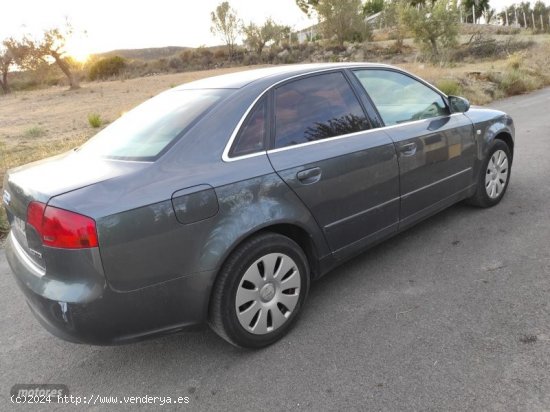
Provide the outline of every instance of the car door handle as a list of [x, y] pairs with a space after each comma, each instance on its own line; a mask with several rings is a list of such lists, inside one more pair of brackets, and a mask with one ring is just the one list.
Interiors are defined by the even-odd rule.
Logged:
[[321, 170], [319, 167], [315, 167], [298, 172], [296, 176], [299, 181], [303, 184], [311, 184], [315, 183], [319, 181], [321, 177]]
[[412, 156], [416, 153], [417, 147], [416, 143], [407, 143], [409, 144], [402, 145], [399, 149], [403, 156]]

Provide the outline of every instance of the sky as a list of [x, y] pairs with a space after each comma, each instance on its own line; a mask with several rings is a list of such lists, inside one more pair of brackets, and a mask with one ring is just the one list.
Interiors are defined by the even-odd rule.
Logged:
[[[36, 36], [43, 29], [63, 25], [67, 16], [75, 30], [74, 39], [67, 49], [79, 49], [79, 54], [92, 53], [124, 48], [139, 48], [173, 46], [184, 46], [197, 47], [201, 45], [211, 46], [224, 43], [210, 33], [210, 14], [222, 0], [157, 0], [139, 1], [117, 0], [17, 0], [5, 5], [0, 16], [0, 40], [10, 36], [20, 36], [26, 32]], [[270, 16], [277, 22], [288, 25], [296, 29], [308, 27], [311, 23], [296, 5], [295, 0], [228, 0], [243, 21], [261, 23]], [[68, 50], [74, 53], [78, 50]]]
[[[210, 46], [224, 43], [210, 33], [210, 13], [223, 0], [152, 0], [144, 1], [114, 0], [19, 0], [11, 1], [7, 0], [0, 14], [0, 40], [12, 36], [18, 37], [24, 34], [36, 36], [44, 29], [63, 25], [67, 17], [75, 29], [75, 33], [67, 46], [69, 54], [82, 59], [89, 54], [119, 49], [173, 46], [183, 46], [196, 47], [202, 45]], [[243, 21], [261, 23], [270, 16], [278, 23], [288, 25], [295, 29], [302, 29], [314, 23], [303, 14], [296, 5], [295, 0], [228, 0]], [[506, 6], [521, 1], [507, 0], [490, 0], [491, 6], [499, 11]]]

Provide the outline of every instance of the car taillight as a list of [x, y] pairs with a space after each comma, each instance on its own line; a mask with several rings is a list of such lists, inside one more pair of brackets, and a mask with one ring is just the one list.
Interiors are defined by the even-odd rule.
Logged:
[[35, 228], [41, 238], [44, 245], [60, 248], [76, 249], [98, 247], [98, 240], [95, 221], [91, 218], [76, 213], [50, 206], [40, 202], [31, 202], [28, 207], [27, 212], [27, 223]]

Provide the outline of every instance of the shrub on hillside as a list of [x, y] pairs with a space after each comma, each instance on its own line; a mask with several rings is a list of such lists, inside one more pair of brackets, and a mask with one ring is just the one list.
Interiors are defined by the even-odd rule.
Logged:
[[461, 62], [468, 59], [476, 62], [480, 59], [489, 59], [504, 58], [522, 50], [531, 49], [536, 43], [531, 40], [523, 40], [510, 37], [504, 41], [500, 41], [494, 38], [480, 33], [473, 35], [468, 43], [460, 46], [453, 51], [451, 61]]
[[452, 79], [442, 79], [436, 83], [436, 87], [440, 90], [447, 95], [452, 95], [457, 96], [462, 94], [461, 87], [459, 83], [456, 80]]
[[182, 59], [180, 57], [175, 56], [171, 58], [170, 58], [168, 62], [169, 67], [174, 70], [178, 71], [182, 69], [184, 66]]
[[538, 79], [521, 70], [512, 68], [512, 69], [506, 71], [501, 77], [499, 87], [507, 96], [511, 96], [520, 94], [535, 90], [541, 87], [541, 81]]
[[96, 113], [92, 113], [88, 115], [88, 121], [91, 127], [94, 128], [98, 128], [102, 126], [103, 122], [103, 121], [100, 115]]
[[25, 130], [24, 135], [26, 137], [31, 138], [35, 138], [44, 136], [46, 134], [46, 130], [43, 128], [39, 126], [34, 126]]
[[217, 60], [224, 60], [228, 58], [227, 51], [224, 49], [219, 49], [214, 52], [214, 58]]
[[89, 75], [90, 80], [106, 79], [111, 77], [118, 76], [122, 70], [126, 67], [126, 60], [119, 56], [114, 56], [99, 60], [92, 65], [89, 70]]

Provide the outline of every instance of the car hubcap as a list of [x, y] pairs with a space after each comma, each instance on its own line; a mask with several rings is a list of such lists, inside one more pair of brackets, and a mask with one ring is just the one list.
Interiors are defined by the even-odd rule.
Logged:
[[257, 260], [247, 269], [240, 282], [236, 295], [235, 307], [238, 319], [242, 327], [249, 332], [255, 334], [266, 334], [279, 328], [287, 321], [296, 307], [300, 295], [301, 275], [294, 260], [285, 254], [277, 253], [270, 253]]
[[497, 150], [490, 158], [487, 169], [485, 183], [487, 195], [492, 199], [494, 199], [500, 196], [504, 190], [507, 182], [508, 174], [508, 159], [506, 153], [502, 150]]

